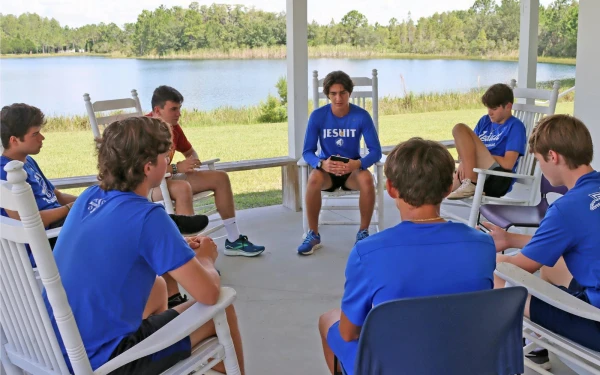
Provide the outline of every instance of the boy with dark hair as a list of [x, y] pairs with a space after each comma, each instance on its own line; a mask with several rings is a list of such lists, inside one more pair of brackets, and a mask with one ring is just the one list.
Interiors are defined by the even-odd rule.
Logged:
[[[488, 109], [488, 114], [483, 116], [477, 124], [474, 130], [462, 123], [457, 124], [452, 131], [460, 161], [454, 179], [452, 193], [446, 198], [451, 199], [464, 199], [474, 195], [477, 178], [477, 173], [472, 170], [477, 168], [497, 170], [507, 172], [516, 172], [519, 157], [524, 155], [526, 142], [526, 130], [524, 124], [517, 118], [512, 115], [512, 106], [515, 99], [511, 88], [504, 84], [494, 84], [482, 95], [482, 102]], [[511, 190], [514, 179], [506, 177], [493, 176], [488, 178], [484, 186], [484, 193], [491, 197], [501, 197]]]
[[[196, 170], [201, 164], [198, 154], [186, 137], [179, 123], [184, 96], [172, 86], [159, 86], [154, 92], [151, 100], [152, 112], [148, 116], [161, 119], [171, 125], [173, 136], [173, 146], [169, 153], [171, 161], [176, 151], [183, 153], [185, 160], [167, 166], [167, 171], [173, 175], [166, 181], [171, 198], [175, 200], [177, 213], [193, 214], [193, 195], [205, 191], [213, 191], [217, 210], [222, 219], [227, 233], [224, 254], [230, 256], [240, 256], [253, 257], [259, 255], [265, 250], [264, 246], [256, 245], [249, 241], [247, 236], [241, 234], [237, 225], [235, 214], [235, 208], [230, 180], [226, 172], [211, 170], [202, 171]], [[151, 201], [158, 201], [163, 199], [160, 189], [151, 187], [148, 197]]]
[[[41, 134], [41, 129], [45, 123], [45, 117], [40, 109], [23, 103], [16, 103], [9, 106], [3, 107], [0, 113], [0, 134], [3, 150], [0, 159], [0, 179], [6, 180], [5, 165], [12, 160], [18, 160], [24, 163], [23, 167], [27, 174], [27, 182], [32, 188], [44, 227], [49, 228], [61, 227], [76, 198], [75, 196], [63, 193], [54, 187], [50, 181], [46, 178], [36, 162], [30, 155], [37, 155], [40, 151], [45, 137]], [[18, 212], [1, 209], [1, 214], [19, 220]], [[51, 245], [55, 244], [55, 239], [51, 239]]]
[[[31, 185], [43, 223], [46, 228], [56, 228], [62, 225], [77, 197], [64, 193], [57, 189], [53, 185], [44, 175], [37, 163], [30, 155], [37, 155], [41, 150], [45, 137], [40, 133], [45, 122], [45, 117], [41, 110], [33, 106], [21, 103], [16, 103], [9, 106], [3, 107], [0, 113], [0, 134], [3, 150], [0, 159], [0, 179], [6, 180], [5, 165], [12, 160], [18, 160], [24, 162], [24, 169], [28, 175], [27, 182]], [[182, 233], [194, 233], [200, 231], [208, 225], [208, 218], [202, 214], [190, 217], [179, 215], [171, 215], [172, 219], [176, 222]], [[17, 212], [1, 209], [0, 214], [19, 220]], [[53, 247], [57, 238], [50, 238], [50, 242]]]
[[350, 254], [346, 268], [346, 280], [340, 309], [329, 311], [320, 317], [319, 326], [326, 361], [331, 373], [340, 372], [341, 368], [334, 368], [334, 354], [338, 359], [346, 373], [352, 375], [361, 329], [370, 310], [375, 306], [394, 299], [477, 291], [492, 288], [495, 263], [494, 245], [488, 236], [461, 223], [446, 222], [440, 215], [441, 201], [450, 193], [455, 165], [452, 156], [440, 143], [419, 138], [413, 138], [398, 145], [389, 155], [385, 163], [386, 186], [388, 194], [393, 198], [400, 213], [401, 223], [356, 243]]
[[[600, 309], [600, 236], [598, 232], [600, 225], [600, 174], [591, 167], [593, 156], [593, 145], [590, 133], [584, 124], [576, 118], [568, 115], [553, 115], [540, 121], [529, 140], [530, 150], [535, 156], [544, 175], [553, 186], [565, 185], [569, 190], [565, 195], [557, 199], [549, 208], [536, 233], [532, 236], [507, 232], [490, 223], [483, 224], [490, 230], [498, 252], [511, 248], [523, 249], [516, 255], [512, 256], [497, 254], [497, 262], [512, 263], [529, 272], [533, 273], [539, 270], [542, 278], [584, 301]], [[525, 308], [525, 315], [535, 323], [596, 351], [600, 351], [600, 323], [578, 317], [554, 307], [530, 295]], [[537, 352], [531, 359], [549, 369], [548, 351]], [[505, 281], [496, 277], [495, 287], [504, 287]]]
[[[166, 171], [168, 154], [171, 146], [171, 137], [168, 125], [159, 120], [146, 117], [133, 117], [109, 124], [99, 142], [98, 161], [100, 186], [93, 186], [85, 190], [74, 204], [61, 232], [54, 253], [61, 279], [93, 369], [97, 368], [154, 333], [192, 305], [194, 301], [187, 302], [167, 311], [167, 292], [165, 283], [158, 275], [168, 275], [177, 281], [198, 302], [209, 305], [215, 304], [219, 298], [220, 278], [214, 266], [217, 255], [215, 243], [208, 237], [183, 238], [162, 206], [147, 201], [148, 190], [159, 185]], [[216, 334], [212, 320], [181, 341], [155, 354], [139, 359], [120, 368], [111, 374], [159, 374], [191, 354], [191, 348], [204, 339]], [[240, 334], [234, 309], [231, 305], [227, 310], [227, 317], [239, 363], [243, 374], [243, 357]], [[45, 299], [56, 334], [59, 335], [52, 309]], [[68, 364], [68, 357], [60, 339], [63, 353]], [[214, 368], [224, 373], [223, 364]], [[104, 233], [98, 234], [98, 228], [102, 228]]]
[[[350, 77], [342, 71], [335, 71], [328, 74], [323, 81], [323, 92], [329, 99], [331, 103], [314, 110], [310, 116], [303, 147], [303, 158], [313, 169], [308, 179], [305, 203], [309, 229], [303, 242], [297, 250], [300, 255], [309, 255], [321, 246], [321, 239], [318, 229], [318, 218], [321, 207], [321, 191], [333, 192], [338, 189], [359, 191], [360, 226], [356, 238], [357, 242], [369, 236], [368, 231], [375, 205], [375, 189], [372, 175], [368, 168], [381, 159], [382, 154], [377, 132], [370, 114], [365, 110], [349, 102], [354, 86]], [[369, 153], [363, 158], [360, 154], [360, 137], [364, 137]], [[332, 160], [331, 156], [340, 156], [350, 160], [346, 162]], [[321, 147], [320, 154], [316, 155], [318, 143]]]

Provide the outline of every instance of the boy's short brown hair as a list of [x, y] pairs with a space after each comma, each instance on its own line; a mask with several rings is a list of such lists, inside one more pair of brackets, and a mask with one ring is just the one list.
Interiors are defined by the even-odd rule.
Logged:
[[101, 188], [105, 190], [133, 191], [145, 180], [144, 166], [149, 162], [156, 164], [158, 155], [169, 151], [171, 144], [171, 135], [168, 125], [159, 119], [142, 116], [132, 117], [111, 123], [104, 131], [102, 138], [98, 139], [98, 178]]
[[45, 124], [45, 117], [43, 113], [39, 108], [23, 103], [15, 103], [11, 105], [3, 107], [0, 113], [0, 136], [2, 145], [5, 149], [9, 149], [9, 141], [11, 136], [17, 137], [20, 141], [24, 141], [24, 137], [31, 127], [42, 126]]
[[342, 71], [333, 71], [326, 75], [323, 81], [323, 92], [328, 98], [329, 94], [329, 91], [332, 85], [337, 84], [341, 84], [350, 95], [353, 92], [354, 84], [352, 80], [348, 74]]
[[481, 99], [483, 104], [488, 108], [496, 108], [501, 106], [503, 107], [510, 103], [514, 103], [514, 94], [512, 89], [507, 85], [502, 83], [498, 83], [491, 86], [483, 95]]
[[529, 149], [531, 153], [539, 153], [547, 162], [550, 149], [563, 156], [569, 169], [575, 169], [582, 165], [590, 165], [593, 158], [593, 145], [591, 135], [589, 131], [582, 121], [572, 116], [564, 114], [559, 114], [546, 117], [535, 127], [529, 140]]
[[419, 207], [427, 204], [432, 205], [439, 205], [450, 190], [453, 182], [453, 176], [455, 169], [455, 163], [453, 158], [446, 148], [438, 142], [415, 137], [396, 146], [388, 156], [383, 171], [393, 187], [398, 190], [400, 198], [413, 207]]

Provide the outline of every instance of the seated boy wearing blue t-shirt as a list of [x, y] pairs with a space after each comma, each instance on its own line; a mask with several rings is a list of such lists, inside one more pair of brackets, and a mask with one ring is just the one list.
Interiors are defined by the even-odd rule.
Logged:
[[[512, 116], [512, 108], [514, 100], [513, 90], [505, 84], [495, 84], [488, 89], [482, 97], [482, 102], [488, 109], [488, 114], [483, 116], [472, 131], [468, 125], [460, 123], [453, 128], [452, 132], [460, 162], [454, 178], [452, 192], [447, 199], [464, 199], [474, 195], [477, 178], [477, 173], [473, 171], [474, 168], [489, 169], [507, 172], [516, 172], [519, 157], [524, 155], [526, 143], [526, 129], [523, 123], [517, 118]], [[491, 197], [500, 197], [509, 192], [515, 179], [506, 177], [488, 176], [484, 188], [484, 193]]]
[[[539, 270], [542, 278], [584, 301], [600, 309], [600, 208], [600, 172], [593, 170], [590, 164], [593, 158], [593, 146], [591, 136], [585, 125], [578, 119], [568, 115], [554, 115], [543, 119], [534, 130], [529, 141], [530, 150], [535, 156], [544, 175], [553, 186], [566, 186], [569, 190], [565, 195], [557, 199], [549, 208], [536, 233], [532, 236], [509, 233], [490, 223], [485, 223], [494, 239], [498, 252], [511, 248], [522, 248], [521, 252], [513, 256], [497, 254], [497, 262], [506, 262], [514, 264], [527, 271], [533, 273]], [[600, 351], [600, 323], [578, 317], [554, 307], [530, 295], [525, 308], [525, 315], [534, 322], [593, 350]], [[532, 353], [534, 361], [540, 364], [548, 363], [548, 351]], [[506, 282], [496, 277], [496, 287], [503, 287]]]
[[[26, 182], [31, 186], [44, 227], [49, 228], [56, 228], [62, 226], [76, 197], [59, 191], [45, 176], [34, 159], [29, 155], [37, 155], [41, 150], [45, 138], [41, 132], [45, 117], [41, 110], [33, 106], [20, 103], [16, 103], [9, 106], [3, 107], [0, 113], [0, 133], [3, 149], [2, 156], [0, 156], [0, 180], [6, 180], [7, 174], [4, 168], [11, 160], [18, 160], [24, 163], [23, 167], [27, 175]], [[0, 214], [19, 220], [19, 214], [15, 211], [0, 209]], [[51, 246], [54, 246], [56, 238], [50, 239]]]
[[[321, 246], [321, 239], [318, 229], [318, 220], [321, 207], [321, 191], [333, 192], [338, 189], [359, 191], [360, 228], [355, 238], [357, 242], [369, 236], [368, 231], [375, 205], [375, 189], [372, 175], [368, 168], [381, 159], [382, 153], [376, 129], [369, 112], [349, 102], [354, 86], [350, 77], [342, 71], [335, 71], [328, 74], [323, 81], [323, 92], [332, 103], [316, 109], [311, 113], [306, 132], [303, 150], [303, 158], [313, 169], [309, 177], [306, 189], [305, 204], [309, 230], [303, 242], [297, 250], [300, 255], [309, 255]], [[360, 142], [363, 136], [369, 153], [361, 158]], [[332, 160], [340, 156], [344, 159]], [[320, 152], [316, 154], [319, 144]]]
[[455, 165], [451, 154], [439, 143], [418, 138], [413, 138], [395, 147], [385, 162], [386, 185], [388, 194], [393, 198], [400, 213], [401, 223], [357, 243], [351, 251], [346, 268], [346, 281], [340, 309], [331, 310], [320, 317], [319, 326], [326, 361], [330, 371], [334, 374], [334, 355], [338, 358], [347, 374], [352, 375], [361, 329], [369, 312], [374, 306], [395, 299], [469, 292], [492, 289], [495, 264], [495, 251], [493, 241], [486, 235], [461, 223], [447, 222], [439, 216], [442, 199], [450, 193]]
[[[94, 370], [138, 343], [168, 323], [192, 305], [193, 300], [167, 310], [167, 290], [165, 281], [156, 275], [169, 275], [184, 288], [196, 301], [209, 305], [215, 304], [219, 298], [220, 278], [213, 264], [217, 256], [216, 244], [208, 237], [183, 238], [163, 207], [147, 200], [148, 190], [159, 185], [165, 174], [171, 141], [168, 125], [160, 120], [144, 117], [134, 117], [109, 124], [99, 142], [98, 160], [100, 185], [87, 188], [76, 201], [66, 220], [54, 251], [57, 267], [88, 356]], [[181, 360], [190, 356], [191, 348], [205, 338], [215, 335], [215, 328], [212, 320], [181, 341], [163, 350], [125, 365], [111, 374], [159, 374]], [[227, 310], [227, 317], [239, 362], [243, 370], [241, 339], [234, 309], [231, 305]], [[56, 334], [60, 336], [51, 307], [46, 298], [46, 303]], [[62, 352], [69, 365], [69, 360], [61, 339]], [[224, 372], [224, 367], [219, 363], [217, 370]]]

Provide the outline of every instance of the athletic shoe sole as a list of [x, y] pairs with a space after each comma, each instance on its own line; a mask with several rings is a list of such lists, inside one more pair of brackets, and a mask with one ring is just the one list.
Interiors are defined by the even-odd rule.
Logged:
[[263, 253], [265, 251], [263, 250], [255, 252], [245, 252], [241, 250], [231, 249], [225, 249], [223, 253], [227, 256], [236, 256], [253, 257], [257, 256]]
[[304, 256], [313, 254], [315, 250], [317, 250], [321, 248], [323, 246], [320, 244], [316, 244], [318, 245], [314, 245], [309, 251], [305, 252], [298, 252], [298, 254]]

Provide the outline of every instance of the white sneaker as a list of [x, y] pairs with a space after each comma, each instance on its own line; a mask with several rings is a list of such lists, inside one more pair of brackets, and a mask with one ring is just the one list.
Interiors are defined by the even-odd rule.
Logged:
[[474, 196], [476, 188], [476, 185], [473, 184], [470, 179], [464, 179], [459, 187], [449, 195], [448, 195], [447, 199], [451, 200], [455, 200], [468, 198]]

